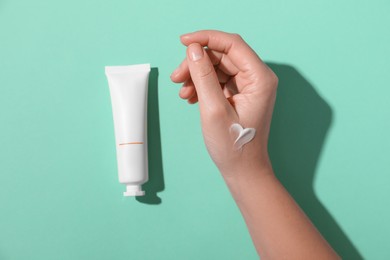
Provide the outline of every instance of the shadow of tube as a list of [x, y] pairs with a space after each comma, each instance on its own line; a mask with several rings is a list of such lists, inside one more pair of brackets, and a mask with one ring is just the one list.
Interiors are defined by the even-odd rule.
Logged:
[[359, 252], [332, 216], [318, 199], [313, 188], [317, 165], [326, 136], [332, 121], [332, 112], [331, 108], [324, 99], [320, 97], [313, 87], [297, 70], [290, 66], [271, 63], [266, 64], [279, 76], [279, 84], [269, 140], [269, 151], [273, 167], [276, 175], [290, 193], [312, 221], [325, 238], [343, 259], [363, 259]]
[[149, 179], [143, 186], [146, 195], [137, 197], [136, 200], [142, 203], [154, 205], [162, 203], [161, 199], [156, 193], [161, 192], [165, 189], [163, 170], [162, 153], [159, 114], [158, 89], [158, 68], [152, 68], [149, 76], [148, 97], [148, 117], [147, 121], [148, 143], [148, 157]]

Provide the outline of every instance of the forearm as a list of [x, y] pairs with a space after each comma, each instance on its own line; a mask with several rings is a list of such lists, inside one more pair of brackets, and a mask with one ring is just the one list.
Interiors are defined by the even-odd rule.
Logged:
[[224, 174], [226, 182], [245, 220], [255, 246], [258, 253], [262, 259], [340, 259], [337, 255], [298, 206], [293, 199], [274, 175], [270, 167], [262, 170], [258, 169], [247, 170], [233, 174]]

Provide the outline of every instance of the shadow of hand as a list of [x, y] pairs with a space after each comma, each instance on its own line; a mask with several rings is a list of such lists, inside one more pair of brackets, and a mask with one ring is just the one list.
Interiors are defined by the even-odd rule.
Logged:
[[266, 64], [279, 76], [279, 84], [269, 140], [269, 151], [273, 167], [276, 175], [326, 239], [343, 259], [363, 259], [362, 257], [335, 220], [318, 199], [314, 191], [313, 184], [317, 163], [328, 131], [332, 121], [332, 109], [319, 95], [312, 86], [297, 70], [290, 66], [271, 63]]

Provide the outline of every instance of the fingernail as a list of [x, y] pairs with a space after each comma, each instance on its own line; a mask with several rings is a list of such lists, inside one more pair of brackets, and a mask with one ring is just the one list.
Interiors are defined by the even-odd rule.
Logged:
[[185, 33], [187, 34], [183, 34], [179, 37], [182, 38], [187, 38], [192, 34], [190, 33]]
[[200, 60], [203, 56], [203, 48], [198, 44], [192, 44], [188, 47], [189, 49], [189, 51], [190, 57], [192, 61], [196, 61]]

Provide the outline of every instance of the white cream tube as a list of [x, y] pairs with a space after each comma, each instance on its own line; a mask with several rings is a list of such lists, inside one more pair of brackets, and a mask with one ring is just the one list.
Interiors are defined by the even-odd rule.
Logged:
[[124, 196], [144, 196], [144, 192], [140, 186], [148, 180], [147, 134], [147, 105], [148, 81], [150, 70], [150, 64], [140, 64], [142, 65], [118, 66], [106, 66], [105, 71], [108, 81], [111, 97], [115, 131], [117, 162], [118, 168], [119, 182], [127, 186]]

